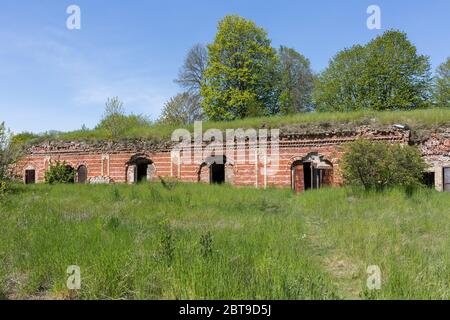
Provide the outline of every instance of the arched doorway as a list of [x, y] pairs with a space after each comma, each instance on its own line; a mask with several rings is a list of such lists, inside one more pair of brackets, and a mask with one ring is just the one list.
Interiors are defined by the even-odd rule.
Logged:
[[36, 182], [36, 173], [35, 169], [26, 169], [25, 171], [24, 180], [25, 184], [35, 184]]
[[226, 156], [212, 156], [207, 158], [205, 162], [201, 165], [198, 174], [198, 182], [204, 182], [212, 184], [222, 184], [226, 182], [226, 168], [225, 168], [227, 160], [226, 161]]
[[149, 181], [153, 178], [155, 170], [154, 166], [153, 161], [146, 157], [141, 155], [133, 156], [127, 164], [128, 165], [127, 170], [127, 181], [130, 183], [137, 183]]
[[331, 185], [332, 181], [332, 175], [333, 169], [332, 164], [328, 161], [323, 159], [323, 156], [320, 156], [316, 153], [310, 153], [301, 160], [295, 160], [291, 166], [291, 183], [292, 187], [295, 191], [300, 192], [312, 189], [318, 189], [327, 185]]
[[78, 183], [85, 184], [87, 181], [87, 167], [84, 165], [80, 165], [77, 170], [77, 181]]

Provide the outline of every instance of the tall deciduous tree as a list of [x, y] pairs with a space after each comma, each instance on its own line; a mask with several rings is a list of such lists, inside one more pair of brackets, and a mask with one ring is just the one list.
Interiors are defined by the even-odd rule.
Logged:
[[200, 105], [202, 98], [200, 94], [200, 91], [204, 76], [205, 71], [207, 66], [208, 54], [206, 47], [200, 44], [196, 44], [190, 49], [180, 70], [178, 77], [175, 81], [177, 83], [186, 91], [170, 99], [165, 105], [162, 113], [158, 122], [177, 124], [188, 124], [193, 122], [196, 120], [201, 120], [205, 118], [204, 114]]
[[355, 110], [367, 107], [364, 97], [364, 80], [362, 76], [365, 60], [365, 50], [363, 46], [356, 45], [352, 47], [341, 51], [331, 60], [327, 69], [316, 79], [313, 92], [313, 100], [317, 110], [322, 111], [346, 111]]
[[278, 96], [274, 89], [273, 80], [276, 74], [277, 57], [265, 30], [257, 26], [254, 22], [235, 15], [225, 17], [219, 24], [218, 30], [213, 43], [208, 46], [209, 52], [208, 66], [206, 70], [201, 90], [203, 98], [202, 105], [206, 114], [213, 120], [228, 120], [277, 112], [276, 107]]
[[164, 106], [162, 113], [158, 122], [166, 124], [190, 124], [197, 120], [202, 120], [203, 116], [202, 111], [199, 105], [199, 96], [188, 92], [184, 92], [177, 95], [169, 100]]
[[443, 63], [437, 68], [436, 73], [434, 85], [434, 100], [436, 105], [442, 107], [450, 107], [450, 57], [448, 57], [446, 62]]
[[316, 84], [313, 96], [315, 102], [319, 110], [333, 110], [344, 111], [370, 108], [376, 110], [395, 110], [400, 109], [405, 110], [423, 107], [427, 106], [430, 96], [430, 88], [431, 82], [429, 58], [423, 55], [419, 55], [416, 48], [407, 38], [405, 33], [391, 30], [372, 40], [365, 46], [355, 46], [338, 53], [331, 61], [329, 66], [320, 76]]
[[177, 83], [183, 88], [193, 94], [199, 94], [205, 70], [206, 70], [208, 55], [207, 49], [201, 44], [196, 44], [190, 49], [180, 70], [178, 77], [175, 81]]
[[280, 84], [280, 90], [281, 90], [279, 103], [280, 113], [287, 114], [312, 110], [311, 95], [314, 77], [310, 65], [310, 61], [305, 57], [293, 49], [287, 47], [281, 46], [278, 52], [279, 60]]

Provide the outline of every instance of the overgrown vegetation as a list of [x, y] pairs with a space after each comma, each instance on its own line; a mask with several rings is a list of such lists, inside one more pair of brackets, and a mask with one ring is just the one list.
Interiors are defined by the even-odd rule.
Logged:
[[75, 179], [75, 169], [65, 163], [67, 162], [55, 161], [50, 163], [48, 170], [45, 171], [45, 182], [49, 184], [62, 183], [73, 183]]
[[8, 190], [11, 178], [11, 167], [17, 160], [21, 154], [20, 149], [17, 144], [11, 143], [12, 135], [2, 122], [0, 125], [0, 201]]
[[[214, 128], [221, 130], [243, 128], [278, 128], [282, 130], [315, 133], [326, 130], [341, 129], [351, 129], [361, 125], [386, 126], [399, 123], [407, 125], [413, 130], [427, 129], [431, 130], [450, 126], [450, 109], [440, 108], [433, 109], [404, 111], [378, 111], [328, 112], [320, 112], [298, 113], [293, 115], [249, 118], [226, 122], [220, 122], [208, 121], [203, 123], [203, 130]], [[193, 125], [172, 125], [143, 123], [135, 126], [127, 126], [117, 140], [134, 139], [143, 139], [154, 141], [170, 140], [172, 132], [178, 128], [185, 128], [193, 132]], [[81, 130], [63, 133], [46, 133], [39, 135], [27, 136], [19, 135], [22, 142], [35, 143], [52, 140], [75, 141], [84, 141], [107, 140], [111, 137], [110, 133], [101, 126], [91, 130]]]
[[[100, 122], [97, 126], [95, 130], [99, 132], [103, 132], [108, 139], [117, 140], [125, 134], [129, 129], [138, 130], [141, 128], [150, 126], [151, 122], [144, 117], [145, 116], [130, 114], [132, 115], [126, 115], [123, 106], [123, 102], [117, 97], [111, 97], [113, 98], [108, 98], [105, 104], [105, 109], [103, 117]], [[87, 130], [83, 128], [80, 132], [86, 132]]]
[[387, 188], [398, 187], [403, 187], [409, 192], [414, 189], [421, 186], [422, 175], [426, 168], [426, 164], [418, 149], [414, 147], [397, 144], [392, 144], [364, 139], [360, 139], [345, 145], [346, 151], [343, 156], [342, 161], [342, 167], [344, 179], [347, 184], [354, 186], [361, 186], [368, 190], [375, 190], [380, 191]]
[[[9, 299], [18, 298], [141, 299], [312, 299], [360, 298], [369, 299], [450, 299], [450, 244], [449, 240], [450, 220], [448, 213], [449, 194], [420, 189], [409, 198], [401, 191], [391, 190], [380, 193], [362, 193], [348, 189], [325, 189], [296, 195], [289, 190], [262, 190], [192, 184], [180, 184], [170, 190], [157, 183], [132, 186], [122, 185], [48, 185], [16, 186], [15, 195], [7, 198], [0, 209], [0, 294]], [[74, 296], [66, 287], [68, 265], [81, 266], [81, 288]], [[368, 265], [378, 265], [382, 273], [381, 291], [366, 290], [367, 270]]]
[[436, 106], [445, 107], [450, 108], [450, 57], [448, 57], [446, 61], [439, 66], [436, 72], [434, 87], [434, 102]]

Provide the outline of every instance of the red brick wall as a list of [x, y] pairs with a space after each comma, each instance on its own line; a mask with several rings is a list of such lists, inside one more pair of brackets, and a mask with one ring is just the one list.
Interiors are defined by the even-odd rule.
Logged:
[[[339, 144], [329, 146], [307, 147], [295, 147], [286, 146], [279, 149], [279, 165], [271, 168], [270, 163], [265, 166], [264, 157], [258, 156], [258, 162], [247, 160], [251, 153], [247, 150], [245, 154], [247, 161], [242, 163], [229, 158], [226, 164], [226, 181], [234, 185], [264, 188], [265, 187], [291, 187], [291, 166], [296, 160], [300, 160], [311, 152], [316, 152], [333, 165], [333, 173], [327, 176], [327, 182], [333, 186], [339, 185], [342, 181], [339, 171], [339, 160], [342, 154], [339, 150]], [[106, 176], [116, 183], [127, 183], [127, 163], [135, 153], [128, 152], [107, 154], [103, 152], [86, 154], [80, 153], [57, 153], [32, 154], [25, 157], [18, 163], [16, 170], [18, 176], [24, 180], [24, 170], [29, 169], [35, 169], [37, 182], [43, 182], [45, 172], [50, 162], [55, 160], [64, 161], [75, 169], [82, 165], [86, 165], [88, 178]], [[174, 177], [186, 182], [197, 182], [208, 183], [210, 178], [208, 165], [204, 163], [179, 164], [176, 158], [171, 162], [171, 152], [150, 152], [143, 155], [152, 160], [155, 169], [154, 176]], [[301, 165], [299, 166], [299, 178], [297, 182], [299, 190], [304, 190]], [[272, 155], [268, 149], [268, 156]]]
[[[146, 157], [153, 162], [154, 170], [153, 178], [158, 176], [167, 177], [175, 177], [183, 181], [208, 183], [210, 178], [208, 164], [202, 163], [184, 163], [176, 157], [171, 162], [172, 156], [169, 147], [161, 151], [142, 152], [142, 150], [116, 150], [108, 152], [103, 148], [98, 150], [69, 145], [64, 148], [58, 148], [46, 145], [45, 147], [36, 146], [18, 164], [16, 168], [16, 175], [24, 180], [24, 170], [29, 169], [35, 169], [37, 182], [44, 182], [44, 171], [48, 168], [49, 162], [55, 160], [64, 161], [76, 169], [81, 165], [86, 165], [88, 179], [94, 177], [110, 177], [114, 183], [125, 183], [128, 179], [127, 174], [128, 162], [134, 155], [138, 154]], [[247, 161], [243, 162], [238, 161], [236, 147], [230, 154], [223, 152], [227, 155], [226, 172], [226, 181], [236, 186], [249, 186], [262, 188], [271, 186], [291, 188], [291, 167], [294, 162], [303, 158], [312, 152], [316, 153], [332, 164], [333, 170], [325, 175], [324, 182], [332, 186], [339, 186], [342, 182], [339, 165], [339, 160], [342, 156], [342, 145], [355, 139], [358, 135], [343, 137], [338, 135], [312, 139], [288, 139], [281, 141], [277, 153], [272, 154], [270, 147], [266, 150], [267, 157], [264, 156], [264, 152], [259, 152], [257, 156], [247, 148], [244, 153]], [[394, 142], [405, 143], [407, 135], [406, 133], [392, 132], [390, 133], [370, 134], [370, 138]], [[278, 154], [279, 158], [278, 166], [272, 167], [266, 159]], [[298, 188], [303, 190], [302, 179], [297, 180]]]

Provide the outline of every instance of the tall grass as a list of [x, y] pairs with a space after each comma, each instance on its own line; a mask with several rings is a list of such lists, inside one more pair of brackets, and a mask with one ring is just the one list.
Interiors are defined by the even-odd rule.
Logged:
[[296, 199], [289, 191], [278, 190], [262, 192], [255, 190], [238, 190], [224, 186], [179, 185], [169, 192], [158, 184], [131, 186], [122, 185], [112, 186], [71, 185], [23, 187], [4, 204], [1, 211], [0, 250], [2, 256], [3, 292], [7, 297], [68, 297], [66, 268], [70, 265], [81, 266], [82, 286], [77, 297], [83, 299], [125, 299], [129, 298], [148, 299], [236, 299], [240, 298], [253, 299], [315, 299], [336, 298], [337, 294], [328, 276], [321, 269], [318, 262], [312, 257], [302, 236], [305, 231], [303, 221], [292, 212], [290, 203]]
[[[335, 284], [347, 292], [347, 297], [373, 299], [450, 299], [450, 194], [437, 192], [430, 190], [419, 190], [411, 196], [407, 196], [403, 191], [394, 190], [378, 193], [357, 192], [347, 189], [323, 190], [306, 194], [299, 198], [297, 207], [306, 221], [313, 245], [322, 250], [324, 267], [335, 275]], [[382, 283], [381, 290], [368, 291], [366, 268], [371, 265], [380, 266]]]
[[[0, 206], [0, 294], [7, 298], [150, 299], [326, 299], [349, 298], [380, 299], [432, 298], [450, 299], [450, 265], [450, 195], [423, 190], [409, 197], [396, 190], [370, 194], [343, 189], [326, 189], [297, 195], [288, 190], [261, 190], [179, 183], [173, 190], [164, 189], [160, 184], [143, 184], [138, 186], [116, 185], [55, 185], [20, 186]], [[367, 265], [378, 265], [382, 273], [382, 287], [380, 291], [370, 291], [366, 289]], [[66, 287], [68, 265], [81, 266], [81, 289], [74, 296]]]
[[[311, 130], [318, 130], [313, 126], [322, 126], [328, 129], [342, 125], [348, 128], [360, 125], [390, 125], [399, 123], [408, 125], [414, 129], [423, 128], [430, 128], [450, 125], [450, 109], [446, 108], [434, 108], [432, 109], [423, 109], [408, 111], [371, 111], [365, 110], [350, 112], [320, 112], [302, 113], [286, 116], [277, 116], [253, 118], [249, 118], [226, 122], [215, 122], [211, 121], [203, 123], [203, 131], [212, 128], [222, 130], [244, 128], [242, 129], [252, 128], [257, 129], [262, 127], [267, 128], [281, 128], [287, 126], [311, 126]], [[181, 126], [154, 124], [149, 126], [129, 127], [122, 135], [122, 139], [144, 139], [158, 141], [170, 139], [172, 132]], [[108, 132], [102, 129], [95, 129], [91, 130], [81, 130], [63, 133], [46, 134], [30, 139], [34, 142], [46, 140], [101, 140], [108, 139]], [[193, 125], [180, 127], [193, 131]]]

